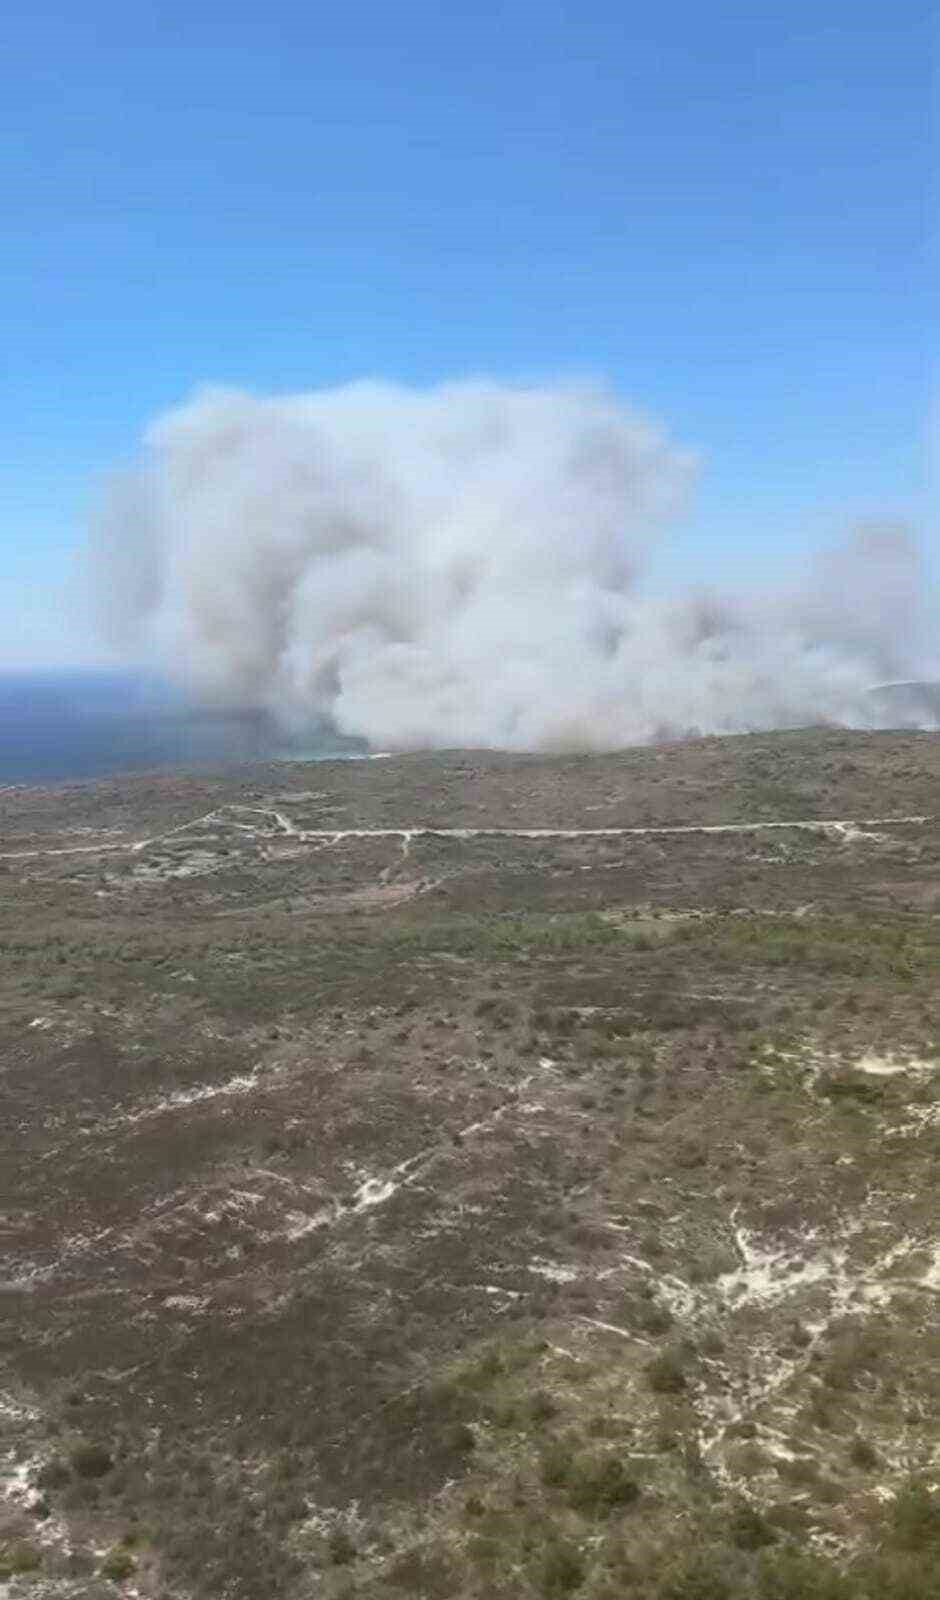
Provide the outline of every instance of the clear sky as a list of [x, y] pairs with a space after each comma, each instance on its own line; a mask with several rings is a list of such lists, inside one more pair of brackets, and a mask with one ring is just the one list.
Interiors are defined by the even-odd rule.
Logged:
[[100, 474], [129, 455], [144, 422], [205, 380], [283, 391], [374, 375], [422, 384], [460, 375], [602, 375], [704, 458], [697, 505], [660, 559], [655, 581], [768, 581], [856, 515], [909, 513], [927, 529], [918, 451], [926, 424], [928, 137], [933, 7], [904, 0], [794, 0], [773, 4], [662, 0], [652, 7], [623, 0], [352, 0], [347, 4], [260, 0], [9, 0], [0, 29], [0, 349], [4, 495], [0, 499], [0, 664], [95, 658], [96, 650], [62, 590]]

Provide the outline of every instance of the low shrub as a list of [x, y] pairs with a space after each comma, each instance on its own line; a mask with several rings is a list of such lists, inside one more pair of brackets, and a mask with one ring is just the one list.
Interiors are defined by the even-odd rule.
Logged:
[[655, 1394], [675, 1394], [684, 1392], [687, 1385], [684, 1360], [681, 1353], [674, 1348], [661, 1352], [646, 1365], [647, 1382]]
[[579, 1458], [573, 1464], [568, 1475], [568, 1499], [573, 1508], [587, 1515], [602, 1516], [610, 1513], [616, 1508], [634, 1504], [639, 1498], [642, 1490], [616, 1454], [608, 1454]]
[[333, 1565], [338, 1566], [349, 1564], [356, 1559], [357, 1549], [347, 1530], [337, 1525], [331, 1530], [327, 1542], [330, 1559]]
[[896, 1550], [940, 1552], [940, 1492], [932, 1492], [922, 1480], [913, 1479], [901, 1489], [891, 1506], [887, 1519], [889, 1542]]
[[564, 1600], [583, 1585], [586, 1574], [585, 1562], [578, 1547], [569, 1540], [556, 1537], [549, 1542], [542, 1558], [538, 1575], [538, 1593], [546, 1600]]
[[26, 1541], [16, 1540], [0, 1544], [0, 1580], [33, 1573], [39, 1570], [42, 1564], [41, 1552], [34, 1546]]
[[126, 1548], [114, 1547], [104, 1558], [100, 1567], [100, 1575], [115, 1581], [120, 1582], [130, 1577], [136, 1569], [136, 1561]]
[[88, 1479], [96, 1479], [105, 1476], [113, 1467], [113, 1459], [109, 1451], [103, 1446], [93, 1443], [83, 1443], [74, 1448], [70, 1454], [69, 1461], [74, 1472], [80, 1477]]
[[767, 1547], [776, 1541], [776, 1534], [763, 1515], [746, 1501], [741, 1501], [734, 1509], [729, 1519], [728, 1530], [728, 1538], [739, 1550], [754, 1551]]

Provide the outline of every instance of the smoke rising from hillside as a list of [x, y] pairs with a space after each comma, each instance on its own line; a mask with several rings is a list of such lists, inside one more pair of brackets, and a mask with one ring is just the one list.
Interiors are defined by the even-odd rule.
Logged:
[[128, 653], [170, 669], [202, 700], [266, 708], [294, 732], [324, 722], [382, 748], [486, 746], [523, 750], [600, 750], [657, 737], [834, 722], [866, 727], [877, 720], [872, 683], [924, 674], [923, 582], [916, 550], [901, 531], [864, 529], [839, 551], [821, 557], [811, 582], [791, 591], [744, 600], [706, 592], [652, 600], [640, 588], [647, 554], [691, 492], [694, 460], [614, 397], [597, 389], [464, 383], [422, 392], [372, 383], [292, 397], [260, 398], [229, 390], [203, 390], [147, 430], [141, 466], [112, 483], [93, 541], [103, 625]]

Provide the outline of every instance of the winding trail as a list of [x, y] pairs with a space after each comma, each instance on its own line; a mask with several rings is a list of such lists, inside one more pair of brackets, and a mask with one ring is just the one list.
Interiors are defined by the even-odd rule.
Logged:
[[251, 832], [255, 830], [226, 816], [225, 811], [237, 811], [270, 818], [280, 836], [315, 845], [334, 845], [348, 839], [399, 839], [406, 855], [415, 839], [435, 838], [465, 841], [477, 838], [514, 838], [532, 840], [742, 834], [776, 830], [797, 830], [828, 833], [849, 842], [863, 838], [878, 838], [863, 831], [879, 827], [902, 825], [922, 826], [935, 819], [927, 815], [903, 815], [872, 818], [764, 820], [717, 824], [673, 824], [588, 828], [475, 826], [453, 827], [418, 825], [377, 828], [339, 828], [300, 829], [278, 809], [232, 804], [177, 825], [163, 834], [138, 840], [0, 853], [0, 860], [19, 860], [83, 854], [125, 853], [136, 854], [204, 824], [216, 824]]
[[927, 816], [898, 816], [869, 819], [804, 819], [715, 824], [658, 825], [590, 828], [516, 828], [492, 826], [466, 827], [441, 827], [422, 825], [406, 827], [302, 830], [297, 828], [278, 812], [266, 813], [275, 819], [285, 835], [304, 842], [333, 843], [352, 838], [398, 838], [409, 843], [417, 838], [427, 837], [466, 840], [474, 838], [569, 839], [664, 835], [697, 835], [736, 834], [785, 829], [832, 832], [848, 840], [864, 835], [861, 830], [879, 826], [907, 824], [922, 825], [934, 819]]

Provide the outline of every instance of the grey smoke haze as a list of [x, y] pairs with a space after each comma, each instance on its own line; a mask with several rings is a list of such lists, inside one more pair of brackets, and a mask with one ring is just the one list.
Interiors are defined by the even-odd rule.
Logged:
[[600, 389], [459, 383], [424, 392], [366, 382], [330, 391], [272, 398], [209, 388], [155, 422], [146, 433], [140, 466], [112, 483], [93, 541], [103, 624], [135, 660], [168, 668], [202, 699], [267, 708], [294, 732], [324, 720], [381, 748], [485, 746], [522, 750], [601, 750], [658, 737], [835, 722], [868, 727], [879, 720], [869, 687], [880, 681], [931, 675], [925, 593], [917, 550], [903, 531], [870, 527], [820, 558], [809, 580], [787, 592], [742, 599], [702, 592], [654, 600], [641, 590], [648, 553], [693, 489], [695, 460], [617, 399]]

